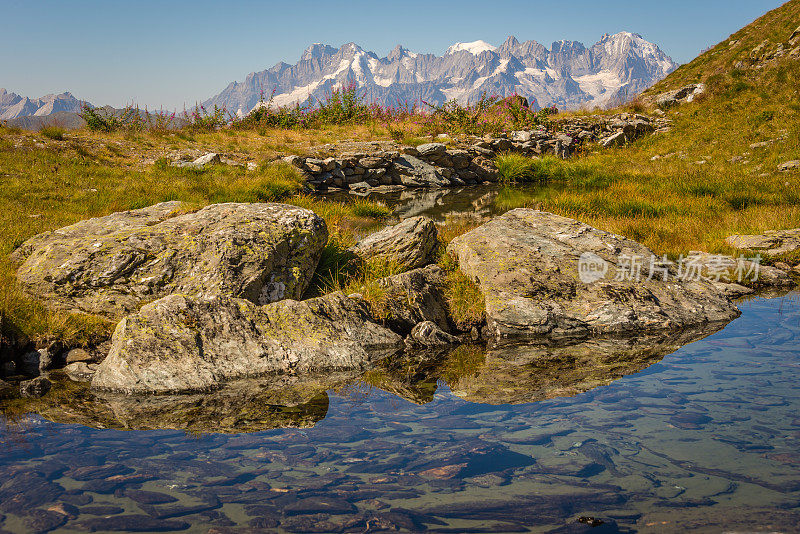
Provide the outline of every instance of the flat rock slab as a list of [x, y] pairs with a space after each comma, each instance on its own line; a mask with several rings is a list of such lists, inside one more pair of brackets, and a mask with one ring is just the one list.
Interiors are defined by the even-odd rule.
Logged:
[[434, 262], [438, 241], [436, 224], [428, 217], [420, 216], [403, 220], [398, 224], [386, 228], [368, 236], [356, 244], [351, 250], [365, 261], [380, 259], [391, 262], [408, 269], [412, 269], [424, 266]]
[[[641, 258], [646, 268], [654, 254], [646, 247], [629, 239], [601, 231], [571, 219], [532, 209], [515, 209], [453, 240], [447, 251], [457, 259], [461, 270], [477, 283], [485, 297], [488, 328], [498, 338], [538, 336], [579, 338], [599, 334], [621, 334], [652, 330], [680, 328], [712, 322], [730, 320], [740, 315], [738, 310], [708, 279], [684, 280], [676, 278], [674, 269], [666, 282], [660, 274], [649, 280], [646, 272], [640, 280], [625, 277], [629, 271], [625, 258]], [[581, 263], [594, 264], [599, 270], [580, 274]]]
[[189, 209], [179, 202], [168, 202], [140, 209], [82, 221], [71, 226], [35, 236], [24, 243], [12, 256], [21, 264], [17, 272], [18, 279], [25, 289], [55, 308], [81, 311], [117, 319], [137, 309], [140, 304], [173, 293], [201, 296], [219, 294], [244, 298], [253, 302], [263, 304], [286, 298], [300, 298], [312, 276], [328, 236], [325, 221], [311, 211], [283, 204], [243, 204], [231, 203], [211, 205], [193, 213], [180, 213]]
[[752, 235], [733, 235], [726, 238], [726, 242], [733, 247], [739, 249], [743, 249], [770, 255], [777, 255], [793, 251], [800, 248], [800, 228], [795, 229], [768, 231], [762, 234]]
[[146, 305], [138, 312], [123, 319], [115, 330], [109, 355], [98, 367], [91, 384], [96, 389], [128, 393], [176, 393], [210, 390], [229, 380], [273, 374], [301, 374], [321, 371], [364, 368], [371, 362], [395, 353], [402, 347], [402, 337], [372, 321], [365, 301], [346, 297], [339, 292], [304, 301], [285, 300], [264, 306], [258, 306], [246, 300], [220, 296], [207, 298], [171, 295]]

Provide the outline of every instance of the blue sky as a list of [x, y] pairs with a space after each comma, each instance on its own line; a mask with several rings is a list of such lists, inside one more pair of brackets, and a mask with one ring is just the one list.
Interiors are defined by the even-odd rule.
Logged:
[[0, 0], [0, 87], [31, 97], [66, 90], [95, 104], [121, 106], [132, 101], [153, 108], [181, 109], [214, 95], [231, 81], [243, 79], [249, 72], [265, 69], [280, 61], [295, 63], [309, 43], [322, 42], [336, 46], [352, 41], [383, 56], [399, 42], [412, 51], [442, 53], [452, 42], [482, 39], [498, 46], [510, 34], [522, 40], [534, 39], [549, 47], [554, 40], [571, 39], [591, 45], [603, 34], [625, 30], [642, 34], [679, 62], [688, 61], [764, 13], [782, 4], [782, 0], [652, 0], [624, 1], [595, 0], [417, 1], [388, 2], [383, 0], [326, 2], [303, 0], [267, 1], [145, 0], [136, 2], [115, 0]]

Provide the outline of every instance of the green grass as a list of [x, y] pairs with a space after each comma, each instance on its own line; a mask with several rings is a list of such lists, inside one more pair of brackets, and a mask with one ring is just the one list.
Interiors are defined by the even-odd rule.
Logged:
[[547, 179], [543, 176], [538, 176], [536, 172], [536, 165], [535, 160], [516, 153], [506, 153], [498, 156], [495, 161], [497, 169], [500, 175], [505, 182], [523, 182], [544, 181]]
[[114, 325], [89, 316], [48, 311], [43, 304], [28, 297], [17, 287], [14, 274], [16, 268], [7, 256], [24, 241], [35, 234], [69, 225], [83, 219], [146, 206], [169, 200], [181, 200], [196, 208], [219, 202], [257, 202], [280, 201], [311, 209], [325, 218], [332, 232], [340, 234], [353, 243], [355, 236], [379, 224], [377, 216], [385, 213], [386, 207], [363, 200], [353, 203], [333, 203], [299, 195], [302, 179], [294, 168], [281, 162], [262, 166], [253, 172], [231, 166], [215, 166], [202, 170], [172, 167], [164, 161], [147, 167], [136, 167], [83, 157], [73, 148], [15, 148], [11, 140], [0, 136], [0, 291], [0, 313], [4, 317], [3, 328], [23, 337], [39, 341], [60, 339], [70, 346], [86, 345], [106, 335]]
[[456, 260], [446, 253], [440, 257], [439, 265], [445, 274], [445, 296], [450, 314], [457, 327], [464, 332], [474, 326], [479, 327], [485, 322], [485, 300], [478, 286], [458, 268]]
[[64, 139], [65, 130], [63, 128], [55, 126], [43, 126], [39, 131], [40, 135], [50, 139], [60, 141]]

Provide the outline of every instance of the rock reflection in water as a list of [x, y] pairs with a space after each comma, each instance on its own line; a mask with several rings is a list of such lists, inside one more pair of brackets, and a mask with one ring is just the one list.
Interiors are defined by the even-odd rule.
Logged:
[[726, 324], [711, 324], [703, 327], [675, 332], [620, 338], [597, 338], [574, 344], [551, 346], [539, 344], [506, 344], [484, 347], [476, 345], [464, 345], [444, 353], [382, 362], [377, 369], [367, 373], [362, 377], [367, 383], [417, 404], [432, 402], [438, 380], [446, 382], [453, 394], [469, 402], [494, 405], [530, 403], [552, 398], [573, 396], [610, 383], [627, 375], [639, 372], [687, 344], [705, 337], [723, 328]]
[[36, 413], [53, 422], [82, 425], [98, 429], [143, 430], [174, 429], [195, 433], [247, 433], [279, 428], [310, 428], [327, 415], [329, 401], [326, 391], [352, 379], [352, 376], [330, 376], [325, 379], [320, 378], [300, 380], [290, 377], [272, 377], [260, 380], [242, 380], [229, 383], [220, 389], [209, 393], [185, 395], [130, 396], [90, 391], [87, 384], [77, 384], [54, 378], [55, 386], [51, 394], [39, 399], [17, 400], [15, 408], [17, 412]]
[[368, 384], [419, 405], [433, 401], [440, 380], [448, 384], [453, 394], [470, 402], [495, 405], [529, 403], [551, 398], [576, 395], [646, 368], [687, 343], [706, 336], [723, 325], [675, 333], [624, 338], [602, 338], [564, 346], [547, 346], [528, 344], [511, 344], [494, 346], [466, 345], [436, 353], [425, 353], [387, 360], [360, 376], [344, 373], [310, 377], [271, 377], [230, 382], [221, 389], [210, 393], [187, 395], [132, 396], [91, 392], [86, 385], [53, 378], [56, 384], [51, 394], [39, 399], [17, 400], [15, 406], [19, 413], [36, 413], [53, 422], [79, 424], [93, 428], [131, 430], [177, 429], [195, 433], [247, 433], [279, 428], [309, 428], [325, 418], [328, 410], [328, 390], [336, 390], [339, 394], [358, 395], [358, 384]]

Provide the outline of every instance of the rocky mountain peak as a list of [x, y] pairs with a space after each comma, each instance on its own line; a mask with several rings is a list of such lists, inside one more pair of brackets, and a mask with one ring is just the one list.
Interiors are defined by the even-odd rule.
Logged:
[[319, 43], [309, 46], [296, 66], [280, 63], [270, 69], [249, 74], [243, 83], [233, 84], [204, 103], [207, 107], [217, 105], [239, 113], [247, 113], [258, 103], [261, 88], [275, 89], [274, 105], [315, 102], [325, 98], [332, 88], [354, 82], [367, 100], [391, 106], [399, 101], [441, 103], [453, 99], [463, 102], [476, 100], [485, 94], [503, 97], [517, 94], [527, 97], [534, 107], [555, 105], [560, 108], [599, 107], [618, 102], [621, 96], [632, 97], [676, 68], [676, 64], [654, 44], [631, 32], [620, 32], [614, 35], [606, 34], [589, 48], [577, 41], [562, 40], [554, 42], [550, 49], [533, 40], [522, 42], [511, 35], [498, 47], [482, 40], [455, 43], [441, 56], [411, 52], [399, 44], [384, 58], [351, 42], [337, 48]]

